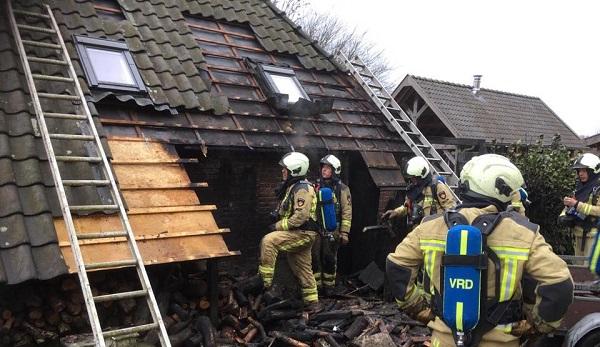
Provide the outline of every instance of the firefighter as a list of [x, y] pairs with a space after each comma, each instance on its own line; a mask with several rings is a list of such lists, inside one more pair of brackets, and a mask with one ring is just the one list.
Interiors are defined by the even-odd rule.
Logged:
[[416, 156], [410, 159], [407, 164], [406, 175], [410, 180], [410, 184], [407, 188], [406, 198], [403, 205], [393, 210], [386, 211], [382, 216], [382, 221], [407, 216], [408, 227], [418, 225], [423, 217], [443, 212], [445, 210], [454, 207], [455, 203], [454, 198], [448, 186], [444, 183], [439, 181], [432, 176], [428, 162], [424, 158]]
[[585, 153], [576, 159], [572, 168], [576, 170], [577, 174], [577, 182], [576, 189], [573, 196], [563, 198], [563, 203], [565, 206], [559, 218], [559, 222], [572, 228], [574, 236], [574, 241], [575, 255], [580, 256], [589, 256], [592, 245], [592, 242], [586, 242], [586, 240], [594, 238], [597, 232], [600, 214], [600, 158], [592, 153]]
[[316, 283], [311, 267], [311, 248], [317, 235], [318, 225], [316, 221], [316, 201], [314, 188], [311, 183], [305, 180], [309, 165], [309, 160], [304, 154], [297, 152], [290, 152], [283, 156], [279, 163], [282, 167], [283, 184], [278, 193], [280, 199], [277, 210], [277, 222], [269, 226], [269, 233], [263, 237], [260, 247], [260, 258], [259, 273], [263, 281], [264, 287], [267, 291], [272, 284], [277, 256], [280, 251], [286, 252], [290, 267], [300, 285], [304, 303], [309, 306], [318, 302], [318, 296]]
[[[470, 334], [466, 346], [519, 346], [519, 336], [550, 332], [558, 327], [573, 297], [573, 282], [566, 264], [555, 254], [540, 233], [538, 225], [534, 224], [514, 211], [506, 211], [513, 193], [523, 185], [522, 173], [506, 158], [492, 153], [472, 158], [464, 167], [460, 175], [462, 204], [444, 214], [428, 216], [399, 244], [394, 253], [389, 254], [386, 263], [386, 272], [390, 281], [391, 291], [400, 307], [408, 314], [425, 323], [432, 329], [432, 346], [454, 346], [460, 335], [451, 330], [452, 322], [441, 309], [451, 298], [444, 295], [444, 290], [440, 285], [441, 271], [458, 258], [445, 256], [449, 225], [456, 225], [451, 220], [462, 220], [461, 224], [479, 225], [485, 237], [486, 261], [478, 263], [477, 268], [487, 271], [481, 282], [485, 287], [476, 293], [483, 306], [476, 328]], [[528, 317], [523, 317], [521, 279], [526, 274], [538, 282], [533, 310], [526, 311]], [[426, 302], [425, 296], [414, 284], [419, 266], [423, 266], [431, 284], [425, 287], [433, 296], [431, 303]], [[477, 261], [479, 257], [473, 257], [464, 264]], [[462, 255], [463, 244], [461, 237], [460, 247]], [[458, 300], [463, 301], [470, 299], [465, 297]], [[458, 304], [455, 312], [459, 316]], [[467, 276], [466, 270], [461, 276]]]
[[334, 232], [328, 232], [325, 224], [326, 212], [320, 205], [326, 202], [319, 201], [319, 207], [317, 211], [320, 233], [315, 242], [312, 248], [312, 267], [317, 285], [323, 294], [326, 296], [335, 285], [336, 281], [337, 253], [340, 245], [346, 245], [349, 241], [349, 234], [351, 226], [352, 216], [352, 206], [351, 195], [349, 187], [340, 181], [339, 176], [341, 172], [341, 163], [339, 159], [333, 155], [329, 154], [320, 159], [320, 177], [316, 183], [316, 189], [318, 197], [320, 188], [330, 188], [333, 193], [333, 200], [335, 215], [337, 226]]

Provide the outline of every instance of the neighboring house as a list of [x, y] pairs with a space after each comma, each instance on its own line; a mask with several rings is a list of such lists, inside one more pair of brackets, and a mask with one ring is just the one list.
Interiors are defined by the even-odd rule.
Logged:
[[560, 134], [563, 144], [571, 148], [583, 148], [585, 144], [540, 98], [493, 90], [480, 88], [481, 76], [475, 76], [473, 86], [459, 84], [420, 77], [407, 75], [394, 91], [393, 96], [405, 111], [413, 118], [424, 135], [436, 143], [461, 143], [451, 139], [468, 139], [483, 140], [487, 143], [494, 141], [499, 144], [511, 144], [519, 141], [523, 143], [533, 143], [543, 136], [545, 145], [549, 143], [556, 134]]
[[600, 154], [600, 133], [586, 138], [585, 137], [585, 141], [588, 147], [592, 148], [595, 152]]
[[[311, 157], [313, 178], [318, 169], [318, 158], [332, 151], [343, 160], [343, 178], [352, 187], [355, 209], [353, 231], [374, 223], [385, 202], [404, 184], [396, 157], [400, 160], [409, 154], [408, 146], [386, 126], [385, 119], [354, 80], [337, 67], [333, 60], [270, 3], [258, 0], [212, 1], [57, 0], [48, 2], [56, 18], [112, 164], [141, 252], [147, 264], [225, 257], [240, 254], [229, 249], [255, 250], [277, 200], [274, 191], [280, 180], [279, 158], [290, 149], [305, 152]], [[13, 37], [10, 33], [3, 1], [0, 28], [0, 281], [12, 284], [32, 279], [48, 279], [67, 272], [76, 272], [50, 172]], [[81, 248], [88, 261], [123, 259], [124, 239], [89, 241]], [[109, 231], [119, 224], [115, 214], [79, 215], [74, 222], [80, 232]], [[68, 187], [67, 196], [78, 204], [112, 203], [105, 187]], [[66, 163], [70, 179], [90, 178], [99, 173], [94, 163]], [[49, 128], [56, 133], [86, 134], [77, 122], [49, 118]], [[56, 144], [57, 155], [91, 155], [82, 142], [64, 141]], [[37, 86], [40, 92], [74, 95], [72, 84], [41, 80]], [[44, 103], [46, 112], [67, 113], [80, 107], [67, 100]], [[63, 78], [60, 67], [32, 61], [33, 73]], [[42, 13], [39, 0], [14, 1], [18, 8]], [[37, 47], [27, 51], [45, 58], [59, 59], [56, 50]], [[50, 43], [42, 32], [22, 38]], [[361, 234], [354, 232], [355, 248], [360, 251]], [[39, 20], [29, 19], [27, 24], [42, 26]]]

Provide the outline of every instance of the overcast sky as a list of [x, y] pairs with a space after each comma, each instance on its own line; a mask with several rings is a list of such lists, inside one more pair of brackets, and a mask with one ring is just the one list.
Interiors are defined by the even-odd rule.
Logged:
[[600, 111], [595, 100], [599, 99], [600, 64], [600, 1], [533, 1], [431, 0], [312, 0], [311, 7], [320, 12], [333, 12], [349, 25], [368, 31], [368, 37], [383, 49], [385, 55], [395, 68], [393, 78], [398, 84], [407, 73], [415, 75], [471, 85], [473, 74], [483, 74], [482, 87], [539, 97], [580, 135], [590, 135], [600, 132]]

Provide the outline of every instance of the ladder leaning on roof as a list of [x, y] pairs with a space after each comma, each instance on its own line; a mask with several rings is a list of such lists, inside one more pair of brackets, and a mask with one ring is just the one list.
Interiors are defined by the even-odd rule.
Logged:
[[[73, 252], [91, 326], [96, 346], [102, 347], [106, 346], [105, 339], [113, 337], [151, 330], [157, 330], [162, 347], [170, 346], [170, 342], [138, 248], [125, 209], [94, 123], [57, 23], [49, 6], [45, 6], [45, 13], [25, 11], [12, 8], [11, 0], [6, 0], [11, 29], [16, 42], [42, 138], [52, 173], [63, 216]], [[101, 302], [142, 297], [146, 299], [153, 323], [113, 330], [102, 331], [95, 304]], [[135, 266], [140, 282], [141, 290], [93, 296], [88, 278], [87, 271], [126, 266]], [[93, 263], [85, 263], [81, 251], [79, 241], [89, 239], [114, 238], [123, 236], [127, 239], [132, 259], [128, 260]], [[114, 211], [119, 214], [123, 230], [119, 231], [78, 234], [75, 229], [72, 212], [93, 212], [95, 211]], [[64, 187], [67, 186], [109, 186], [114, 204], [110, 205], [70, 205]], [[103, 169], [104, 179], [95, 178], [74, 180], [63, 179], [57, 162], [84, 162], [100, 164]], [[85, 141], [92, 144], [97, 156], [55, 156], [52, 140]], [[51, 118], [69, 121], [79, 121], [85, 123], [90, 130], [91, 134], [67, 134], [49, 133], [45, 118]], [[52, 113], [44, 111], [39, 99], [64, 100], [80, 104], [84, 114], [68, 113]], [[76, 95], [47, 93], [37, 92], [36, 81], [40, 80], [63, 84], [67, 83], [74, 87]], [[32, 74], [30, 62], [63, 66], [70, 77], [63, 77], [38, 74]], [[26, 54], [25, 45], [60, 52], [61, 59], [50, 59]], [[21, 31], [33, 32], [46, 34], [53, 39], [51, 43], [33, 40], [21, 40]], [[37, 18], [48, 26], [35, 26], [17, 23], [17, 18]]]
[[[360, 84], [372, 100], [386, 117], [393, 128], [404, 140], [409, 146], [415, 155], [422, 157], [427, 161], [432, 169], [434, 174], [447, 177], [448, 185], [453, 188], [457, 188], [459, 179], [452, 169], [443, 159], [439, 153], [425, 137], [407, 114], [403, 110], [360, 58], [356, 57], [349, 59], [340, 51], [336, 56], [336, 58]], [[454, 190], [451, 190], [456, 201], [460, 202]]]

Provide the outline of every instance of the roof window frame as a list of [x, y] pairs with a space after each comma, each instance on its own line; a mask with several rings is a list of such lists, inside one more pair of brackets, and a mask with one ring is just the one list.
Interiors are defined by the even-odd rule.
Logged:
[[[105, 89], [126, 91], [133, 92], [146, 92], [147, 90], [132, 56], [126, 43], [122, 41], [115, 41], [106, 39], [94, 38], [83, 36], [74, 36], [77, 49], [87, 81], [90, 87]], [[122, 54], [128, 67], [135, 84], [127, 84], [116, 82], [113, 83], [99, 80], [94, 71], [93, 63], [88, 54], [87, 48], [93, 48], [106, 51], [118, 52]]]
[[[269, 92], [273, 94], [279, 94], [290, 95], [286, 93], [281, 91], [271, 76], [272, 74], [277, 75], [288, 77], [293, 81], [297, 88], [300, 92], [300, 97], [306, 100], [311, 101], [311, 100], [307, 93], [302, 86], [297, 77], [294, 70], [290, 68], [287, 68], [264, 64], [265, 63], [258, 63], [259, 70], [263, 77], [267, 85], [266, 87], [270, 89]], [[288, 103], [293, 104], [299, 100], [297, 100], [293, 102], [288, 101]]]

